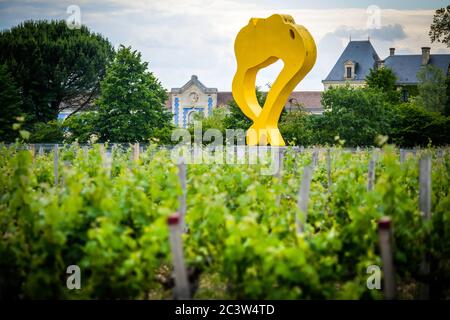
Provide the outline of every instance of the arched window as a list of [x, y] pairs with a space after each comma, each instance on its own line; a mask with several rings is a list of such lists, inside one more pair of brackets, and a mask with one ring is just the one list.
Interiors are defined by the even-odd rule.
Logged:
[[198, 113], [196, 110], [191, 110], [188, 114], [188, 125], [192, 123], [193, 123], [193, 122], [195, 119], [195, 114]]

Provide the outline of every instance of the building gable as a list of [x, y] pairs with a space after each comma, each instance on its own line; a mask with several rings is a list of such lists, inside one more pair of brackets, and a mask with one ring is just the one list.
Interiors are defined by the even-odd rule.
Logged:
[[370, 41], [350, 41], [347, 46], [326, 78], [323, 82], [337, 82], [341, 81], [344, 82], [349, 80], [345, 76], [345, 68], [346, 64], [353, 63], [354, 67], [354, 72], [352, 80], [357, 81], [363, 81], [369, 73], [372, 68], [376, 67], [378, 61], [380, 60], [378, 55], [372, 45]]
[[193, 119], [193, 114], [197, 112], [203, 113], [204, 116], [208, 116], [212, 113], [212, 109], [217, 105], [217, 88], [208, 88], [199, 81], [197, 76], [193, 75], [189, 81], [180, 88], [172, 88], [169, 96], [170, 96], [169, 100], [171, 104], [171, 108], [173, 115], [173, 123], [177, 126], [186, 128], [191, 120]]

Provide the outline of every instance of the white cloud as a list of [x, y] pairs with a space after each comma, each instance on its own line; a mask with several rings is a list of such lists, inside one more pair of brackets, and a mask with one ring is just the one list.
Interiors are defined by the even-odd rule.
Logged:
[[[82, 22], [86, 24], [94, 31], [102, 33], [110, 39], [116, 46], [120, 44], [129, 45], [142, 52], [143, 58], [150, 62], [150, 68], [167, 88], [182, 86], [189, 78], [191, 74], [197, 74], [202, 82], [208, 86], [217, 87], [221, 90], [230, 90], [232, 78], [235, 71], [235, 64], [233, 48], [235, 35], [248, 22], [250, 17], [267, 17], [275, 12], [291, 14], [297, 22], [307, 27], [315, 39], [318, 49], [318, 59], [314, 68], [296, 89], [303, 90], [322, 90], [321, 80], [325, 77], [343, 50], [350, 35], [345, 32], [354, 33], [353, 37], [366, 37], [366, 28], [368, 16], [364, 8], [334, 9], [284, 9], [282, 3], [265, 4], [247, 1], [227, 0], [164, 0], [158, 1], [146, 0], [105, 0], [97, 1], [77, 0], [82, 12]], [[432, 52], [450, 52], [440, 44], [430, 45], [428, 34], [433, 15], [433, 10], [403, 10], [381, 9], [381, 24], [386, 29], [389, 25], [394, 26], [391, 31], [404, 33], [396, 37], [373, 37], [372, 41], [380, 57], [387, 56], [389, 47], [397, 47], [397, 53], [420, 53], [420, 46], [432, 46]], [[45, 2], [50, 15], [55, 15], [55, 11], [61, 10], [60, 17], [65, 18], [65, 6], [74, 3], [70, 1]], [[273, 82], [280, 67], [274, 67], [261, 73], [257, 84], [263, 86], [268, 82]], [[43, 11], [41, 2], [37, 3], [32, 1], [31, 3], [40, 7], [40, 15]], [[25, 19], [27, 15], [20, 16], [15, 9], [16, 18]]]

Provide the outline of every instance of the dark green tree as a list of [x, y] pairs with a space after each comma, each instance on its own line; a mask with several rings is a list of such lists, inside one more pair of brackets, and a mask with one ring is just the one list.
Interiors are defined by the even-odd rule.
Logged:
[[390, 137], [395, 144], [403, 147], [426, 146], [431, 143], [433, 145], [448, 145], [450, 142], [450, 117], [441, 115], [440, 113], [429, 111], [412, 103], [406, 103], [394, 107], [395, 116], [393, 116], [392, 129]]
[[19, 88], [16, 85], [6, 65], [2, 64], [0, 66], [0, 141], [5, 142], [13, 142], [18, 134], [16, 130], [13, 130], [13, 125], [18, 122], [16, 118], [22, 116], [21, 111], [21, 97]]
[[160, 135], [162, 128], [171, 128], [171, 116], [166, 107], [167, 93], [155, 76], [147, 70], [148, 62], [141, 62], [141, 54], [136, 51], [132, 51], [130, 47], [121, 46], [117, 53], [113, 63], [107, 69], [107, 73], [101, 84], [101, 94], [96, 103], [98, 110], [96, 127], [99, 134], [100, 141], [127, 142], [141, 142]]
[[98, 136], [98, 128], [97, 130], [98, 122], [98, 114], [94, 111], [89, 111], [87, 112], [81, 112], [72, 116], [73, 117], [66, 118], [62, 124], [62, 126], [66, 132], [64, 137], [64, 141], [70, 143], [77, 141], [80, 143], [87, 143], [90, 139], [91, 135], [94, 134]]
[[446, 97], [447, 97], [444, 109], [444, 115], [449, 116], [450, 116], [450, 75], [447, 75], [446, 78], [445, 82], [446, 88]]
[[450, 45], [450, 5], [445, 8], [441, 8], [436, 11], [434, 16], [433, 21], [430, 27], [429, 35], [432, 42], [437, 42], [445, 44], [449, 47]]
[[382, 91], [386, 95], [386, 99], [390, 102], [395, 104], [400, 102], [400, 94], [396, 87], [396, 83], [397, 79], [394, 73], [391, 69], [387, 67], [381, 68], [375, 68], [370, 70], [369, 74], [366, 78], [366, 83], [369, 88], [378, 89]]
[[64, 133], [61, 121], [57, 120], [52, 120], [46, 123], [39, 122], [35, 124], [33, 128], [31, 133], [30, 142], [37, 143], [59, 143], [63, 142], [64, 138]]
[[426, 110], [444, 113], [444, 110], [447, 102], [447, 98], [446, 77], [442, 71], [442, 70], [432, 65], [428, 65], [422, 68], [417, 74], [417, 78], [419, 79], [418, 90], [418, 95], [416, 98], [416, 104], [426, 109]]
[[369, 88], [352, 88], [347, 86], [343, 87], [332, 88], [324, 92], [322, 98], [322, 103], [325, 109], [321, 121], [322, 131], [319, 135], [323, 138], [323, 142], [334, 143], [336, 135], [345, 140], [345, 145], [350, 147], [357, 146], [370, 146], [375, 144], [375, 138], [379, 135], [386, 135], [390, 133], [391, 107], [380, 90]]
[[280, 120], [279, 124], [279, 128], [282, 135], [287, 145], [296, 145], [307, 146], [315, 142], [314, 138], [315, 134], [312, 129], [312, 119], [314, 116], [307, 114], [304, 110], [300, 109], [294, 111], [283, 113]]
[[69, 107], [78, 110], [90, 104], [99, 92], [99, 82], [104, 76], [106, 66], [114, 56], [114, 50], [109, 41], [100, 35], [92, 33], [84, 26], [78, 29], [69, 29], [64, 21], [28, 21], [8, 30], [0, 31], [0, 63], [7, 65], [22, 93], [22, 111], [27, 114], [27, 119], [29, 128], [35, 122], [46, 122], [56, 119], [59, 112]]

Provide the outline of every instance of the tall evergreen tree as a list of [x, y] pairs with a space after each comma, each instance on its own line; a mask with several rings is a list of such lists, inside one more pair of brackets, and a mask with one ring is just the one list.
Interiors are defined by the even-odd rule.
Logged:
[[101, 83], [101, 94], [96, 103], [99, 107], [97, 125], [100, 141], [108, 140], [116, 142], [133, 142], [146, 141], [150, 138], [157, 136], [163, 128], [171, 127], [171, 116], [165, 106], [167, 98], [167, 93], [155, 76], [147, 70], [148, 62], [141, 62], [141, 54], [136, 51], [132, 51], [130, 47], [121, 46], [117, 53], [114, 61], [107, 71], [105, 78]]
[[22, 115], [21, 112], [21, 97], [19, 88], [16, 85], [6, 65], [0, 65], [0, 141], [5, 142], [13, 142], [18, 133], [12, 129], [15, 122], [17, 124], [17, 117]]
[[0, 63], [7, 65], [16, 83], [21, 88], [23, 111], [27, 116], [29, 127], [35, 122], [46, 122], [56, 119], [59, 112], [68, 107], [77, 109], [82, 108], [92, 102], [98, 93], [99, 82], [104, 76], [106, 65], [112, 60], [114, 53], [113, 48], [109, 41], [98, 34], [91, 33], [84, 25], [79, 29], [69, 29], [64, 21], [27, 21], [15, 27], [0, 32]]

